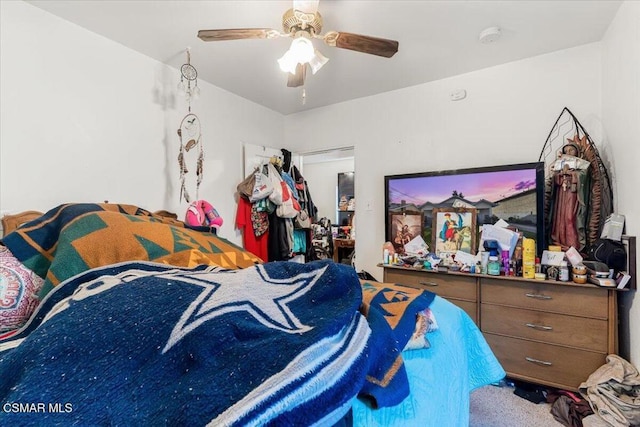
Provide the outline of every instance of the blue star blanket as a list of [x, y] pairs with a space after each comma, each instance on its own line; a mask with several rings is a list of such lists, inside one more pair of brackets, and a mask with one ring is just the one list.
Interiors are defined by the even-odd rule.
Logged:
[[356, 272], [348, 266], [322, 261], [305, 264], [273, 262], [234, 271], [205, 266], [189, 269], [145, 262], [129, 262], [93, 269], [66, 280], [49, 293], [29, 323], [21, 331], [0, 344], [0, 425], [127, 425], [299, 426], [332, 425], [349, 410], [353, 398], [364, 385], [368, 367], [370, 327], [358, 310], [362, 300], [362, 290]]

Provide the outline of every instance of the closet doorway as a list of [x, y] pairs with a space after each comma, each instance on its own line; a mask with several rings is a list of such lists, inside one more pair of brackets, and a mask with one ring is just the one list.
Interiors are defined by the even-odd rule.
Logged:
[[355, 177], [355, 166], [354, 147], [344, 147], [327, 150], [300, 154], [301, 171], [310, 188], [314, 203], [318, 210], [317, 219], [325, 217], [331, 220], [331, 224], [340, 224], [341, 215], [339, 209], [338, 178], [339, 174], [352, 173]]
[[[332, 224], [333, 250], [332, 256], [334, 261], [354, 265], [355, 239], [355, 225], [354, 221], [355, 209], [355, 160], [353, 147], [347, 147], [317, 152], [300, 154], [303, 175], [309, 186], [317, 212], [316, 219], [328, 218]], [[346, 181], [349, 185], [345, 186]]]

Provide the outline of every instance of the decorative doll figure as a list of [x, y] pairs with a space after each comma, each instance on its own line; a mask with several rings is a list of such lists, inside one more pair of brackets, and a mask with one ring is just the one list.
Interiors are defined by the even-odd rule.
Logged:
[[581, 235], [584, 235], [584, 221], [580, 220], [581, 213], [585, 211], [585, 186], [587, 162], [579, 157], [579, 147], [571, 142], [563, 146], [562, 154], [554, 164], [553, 187], [553, 202], [551, 236], [551, 243], [561, 246], [563, 250], [573, 247], [579, 250], [583, 247]]

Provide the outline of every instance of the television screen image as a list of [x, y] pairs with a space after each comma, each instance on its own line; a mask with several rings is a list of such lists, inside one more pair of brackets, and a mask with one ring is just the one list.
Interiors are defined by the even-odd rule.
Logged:
[[[543, 214], [544, 210], [544, 162], [529, 163], [462, 169], [385, 176], [386, 236], [390, 240], [393, 225], [390, 220], [400, 214], [419, 214], [422, 218], [422, 237], [430, 247], [431, 251], [436, 252], [432, 245], [444, 240], [455, 238], [452, 232], [447, 238], [438, 230], [434, 230], [434, 223], [439, 227], [448, 209], [453, 217], [456, 212], [473, 212], [475, 216], [473, 226], [475, 234], [473, 242], [480, 242], [479, 229], [484, 224], [495, 224], [500, 218], [522, 233], [526, 237], [535, 239], [538, 255], [542, 252], [545, 242]], [[470, 253], [476, 253], [478, 248], [468, 248]]]

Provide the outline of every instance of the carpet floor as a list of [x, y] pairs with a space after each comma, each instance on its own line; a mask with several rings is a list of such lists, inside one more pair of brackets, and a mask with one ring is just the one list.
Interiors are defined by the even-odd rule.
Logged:
[[514, 394], [514, 388], [509, 386], [498, 386], [488, 385], [472, 391], [470, 399], [470, 427], [559, 427], [563, 425], [555, 420], [550, 412], [551, 405], [547, 403], [536, 404]]

